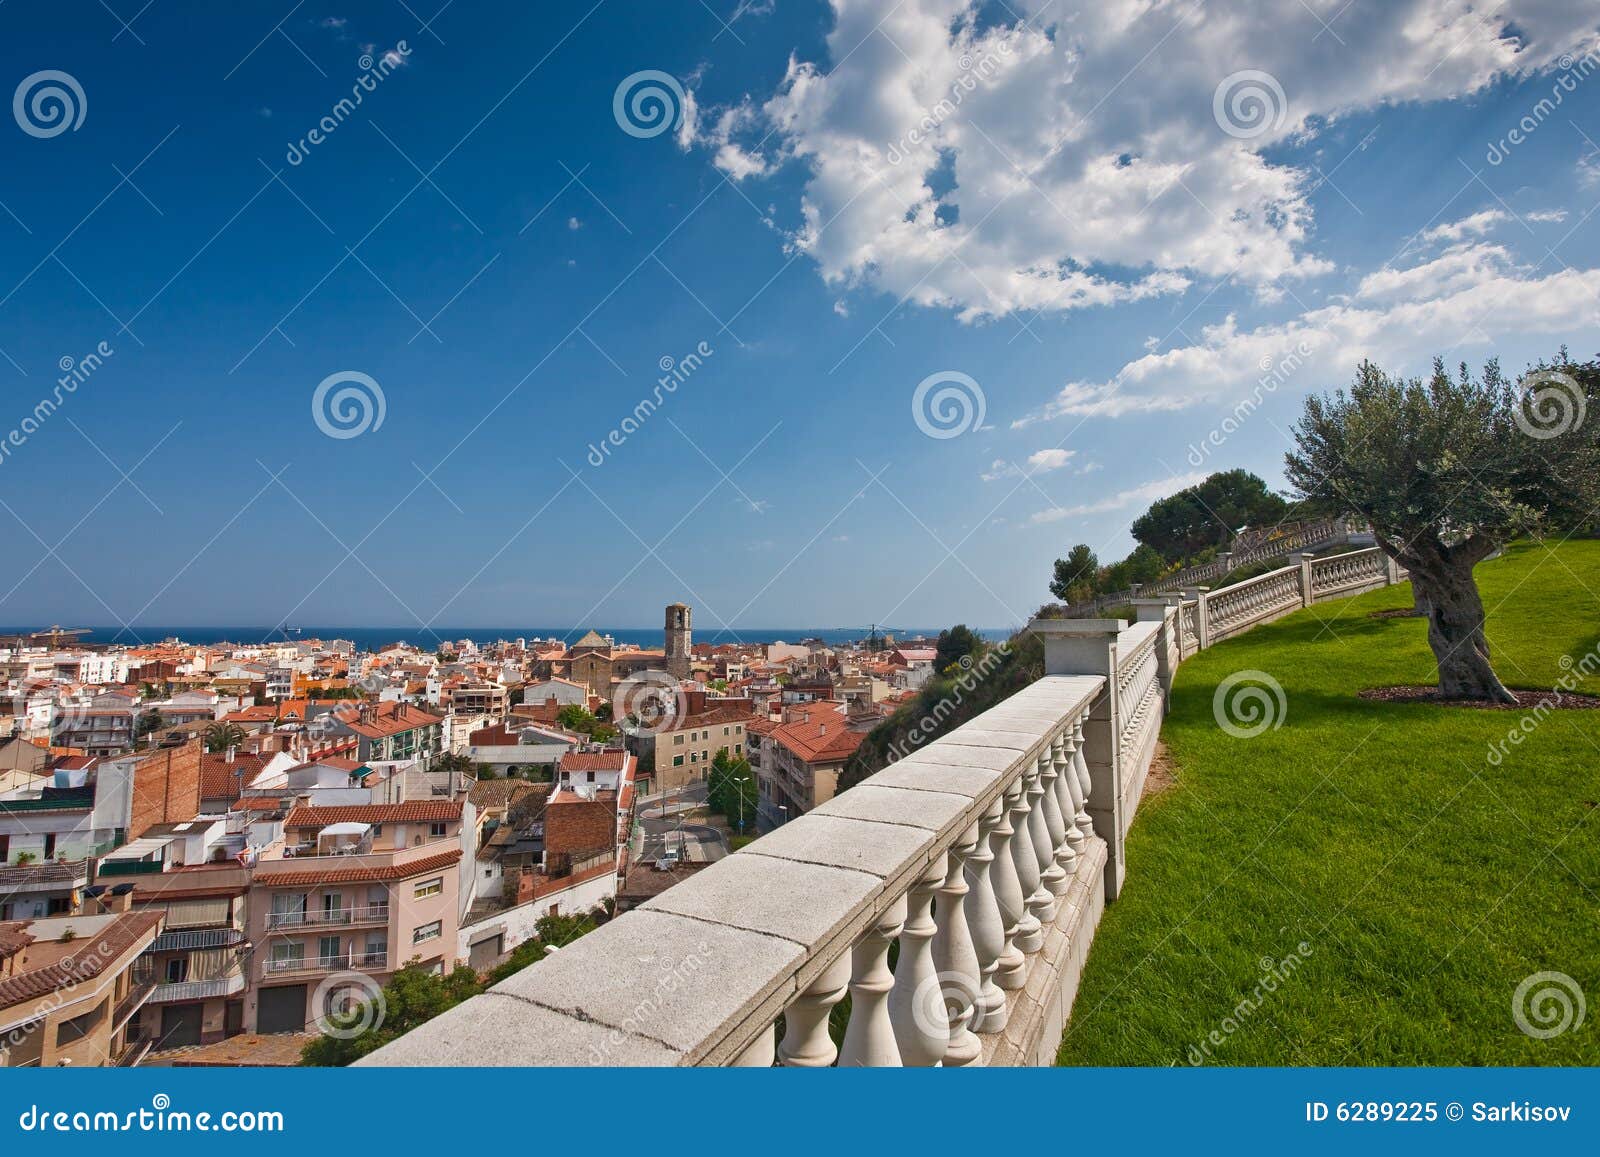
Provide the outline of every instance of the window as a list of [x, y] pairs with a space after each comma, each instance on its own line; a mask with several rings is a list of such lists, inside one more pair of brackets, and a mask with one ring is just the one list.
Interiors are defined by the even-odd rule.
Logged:
[[678, 755], [673, 758], [673, 767], [684, 766], [684, 755]]
[[446, 836], [447, 832], [447, 822], [435, 822], [430, 824], [430, 836], [437, 838]]
[[166, 964], [165, 977], [165, 983], [179, 983], [188, 979], [188, 960], [186, 956], [169, 959]]
[[588, 783], [592, 783], [596, 782], [596, 774], [593, 770], [586, 773]]
[[443, 889], [443, 881], [441, 876], [417, 884], [414, 891], [414, 897], [418, 899], [434, 896], [441, 894]]
[[341, 962], [341, 939], [337, 936], [320, 936], [318, 940], [318, 959], [325, 964]]
[[108, 1002], [103, 1002], [88, 1012], [59, 1024], [57, 1028], [56, 1043], [57, 1047], [82, 1039], [92, 1031], [103, 1017]]
[[413, 933], [413, 944], [419, 944], [440, 937], [442, 933], [442, 921], [436, 921], [417, 927]]
[[683, 745], [685, 738], [682, 733], [678, 733], [673, 736], [673, 743], [675, 746], [679, 746]]

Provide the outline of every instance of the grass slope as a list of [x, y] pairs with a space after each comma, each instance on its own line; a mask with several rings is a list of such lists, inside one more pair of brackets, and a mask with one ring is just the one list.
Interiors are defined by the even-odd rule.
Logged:
[[[1310, 608], [1204, 652], [1180, 667], [1163, 735], [1178, 769], [1176, 786], [1146, 801], [1129, 836], [1127, 886], [1100, 926], [1058, 1059], [1063, 1064], [1600, 1064], [1600, 711], [1552, 712], [1496, 766], [1487, 759], [1491, 744], [1519, 722], [1522, 712], [1368, 702], [1354, 696], [1364, 686], [1431, 683], [1436, 674], [1421, 619], [1370, 619], [1368, 611], [1410, 606], [1407, 585]], [[1600, 606], [1600, 541], [1520, 545], [1477, 569], [1497, 671], [1514, 688], [1547, 689], [1597, 644]], [[1242, 668], [1267, 672], [1283, 685], [1287, 706], [1282, 727], [1243, 740], [1222, 732], [1213, 715], [1213, 695], [1222, 680]], [[1541, 971], [1565, 972], [1588, 994], [1583, 1025], [1546, 1041], [1523, 1034], [1512, 1017], [1513, 994], [1525, 977]], [[1574, 689], [1600, 693], [1592, 677]]]

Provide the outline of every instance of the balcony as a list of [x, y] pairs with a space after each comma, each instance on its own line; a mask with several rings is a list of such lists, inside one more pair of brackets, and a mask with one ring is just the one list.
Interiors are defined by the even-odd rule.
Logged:
[[236, 946], [245, 943], [245, 935], [235, 928], [210, 928], [164, 932], [157, 937], [148, 952], [165, 952], [199, 950]]
[[388, 904], [381, 904], [337, 909], [277, 912], [270, 912], [267, 917], [267, 925], [269, 930], [305, 927], [354, 926], [366, 924], [387, 924], [390, 908]]
[[157, 986], [148, 979], [141, 979], [134, 982], [125, 996], [118, 1001], [113, 1012], [111, 1030], [114, 1032], [124, 1024], [148, 1002]]
[[156, 1004], [193, 1002], [208, 999], [229, 997], [242, 992], [246, 986], [246, 978], [241, 971], [216, 979], [156, 984], [149, 998], [149, 1003]]
[[344, 971], [355, 969], [385, 971], [388, 965], [388, 954], [385, 950], [380, 952], [355, 952], [323, 957], [291, 957], [269, 958], [263, 962], [263, 976], [268, 978], [293, 973], [322, 973]]

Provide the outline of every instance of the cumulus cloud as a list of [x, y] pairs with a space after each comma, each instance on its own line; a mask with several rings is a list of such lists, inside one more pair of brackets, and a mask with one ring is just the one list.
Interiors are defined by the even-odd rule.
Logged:
[[[834, 21], [823, 60], [792, 57], [780, 86], [712, 115], [699, 109], [687, 140], [704, 147], [731, 178], [748, 182], [791, 162], [804, 166], [807, 179], [790, 240], [832, 286], [868, 286], [919, 305], [951, 309], [968, 322], [1019, 311], [1082, 309], [1184, 292], [1195, 279], [1238, 278], [1270, 303], [1284, 283], [1329, 273], [1332, 263], [1315, 251], [1309, 193], [1316, 175], [1265, 150], [1310, 139], [1341, 116], [1387, 104], [1448, 99], [1479, 92], [1498, 79], [1548, 70], [1565, 51], [1596, 43], [1592, 0], [1396, 0], [1352, 6], [1281, 5], [1265, 21], [1258, 0], [1016, 0], [998, 10], [969, 0], [833, 0]], [[1259, 102], [1215, 102], [1224, 81], [1246, 72], [1271, 79], [1251, 89]], [[1258, 118], [1225, 127], [1235, 111]]]
[[1074, 517], [1080, 517], [1120, 510], [1139, 504], [1148, 504], [1198, 484], [1207, 476], [1200, 472], [1190, 472], [1148, 482], [1095, 501], [1071, 506], [1054, 506], [1034, 513], [1028, 521], [1034, 525], [1050, 523]]
[[1408, 267], [1379, 270], [1362, 279], [1354, 295], [1283, 322], [1242, 329], [1233, 315], [1203, 330], [1198, 342], [1129, 361], [1109, 379], [1069, 381], [1048, 404], [1012, 424], [1017, 427], [1064, 415], [1116, 416], [1124, 413], [1179, 410], [1199, 403], [1241, 397], [1262, 383], [1270, 390], [1300, 386], [1309, 389], [1344, 381], [1361, 358], [1388, 365], [1407, 364], [1419, 350], [1442, 352], [1477, 346], [1487, 353], [1498, 339], [1534, 334], [1561, 334], [1592, 325], [1600, 292], [1600, 271], [1564, 268], [1545, 274], [1516, 262], [1502, 246], [1478, 242], [1460, 245]]

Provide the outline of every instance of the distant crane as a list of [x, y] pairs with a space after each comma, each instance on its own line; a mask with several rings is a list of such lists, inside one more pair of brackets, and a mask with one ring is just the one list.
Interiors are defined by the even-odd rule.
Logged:
[[836, 628], [837, 630], [868, 631], [867, 642], [867, 649], [874, 652], [884, 649], [887, 645], [887, 638], [880, 644], [880, 631], [887, 636], [889, 632], [905, 632], [904, 628], [889, 626], [882, 624], [875, 623], [867, 626], [849, 626]]
[[91, 629], [80, 628], [72, 629], [62, 628], [58, 623], [47, 629], [34, 632], [28, 637], [35, 639], [47, 638], [52, 648], [58, 647], [63, 638], [87, 635], [92, 633]]

